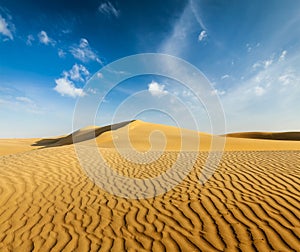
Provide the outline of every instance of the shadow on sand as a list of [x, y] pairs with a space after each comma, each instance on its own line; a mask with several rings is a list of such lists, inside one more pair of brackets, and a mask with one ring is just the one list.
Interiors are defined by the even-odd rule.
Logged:
[[127, 121], [110, 125], [105, 126], [86, 129], [81, 129], [74, 132], [64, 137], [55, 138], [49, 139], [42, 139], [31, 145], [34, 146], [40, 146], [43, 148], [52, 147], [56, 147], [60, 146], [67, 145], [92, 139], [108, 131], [113, 131], [128, 125], [129, 124], [135, 121], [136, 120], [130, 120], [132, 121]]

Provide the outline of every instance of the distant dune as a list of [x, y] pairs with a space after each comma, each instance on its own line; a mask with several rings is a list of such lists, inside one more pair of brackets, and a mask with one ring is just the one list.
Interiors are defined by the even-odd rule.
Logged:
[[[300, 141], [259, 139], [235, 137], [227, 137], [225, 151], [221, 160], [213, 176], [202, 186], [199, 182], [211, 143], [212, 135], [163, 125], [149, 123], [136, 120], [103, 127], [90, 126], [79, 130], [69, 135], [48, 139], [0, 139], [0, 251], [156, 251], [299, 251], [300, 243]], [[168, 192], [153, 198], [136, 200], [123, 198], [110, 194], [96, 185], [87, 177], [78, 160], [73, 144], [73, 138], [82, 144], [89, 144], [95, 136], [98, 147], [109, 165], [123, 176], [147, 179], [160, 175], [171, 167], [176, 162], [181, 143], [180, 133], [186, 136], [188, 150], [184, 154], [188, 161], [190, 153], [197, 153], [198, 157], [191, 172], [178, 185]], [[121, 157], [114, 145], [114, 140], [120, 148], [128, 148], [127, 133], [133, 147], [142, 151], [151, 150], [149, 154], [155, 153], [166, 142], [166, 148], [161, 158], [148, 164], [135, 164]], [[114, 182], [113, 189], [121, 191], [127, 184], [117, 183], [109, 176], [103, 176], [106, 181]], [[200, 149], [192, 150], [195, 135], [200, 137]], [[176, 174], [168, 179], [178, 179]], [[94, 167], [96, 172], [103, 167]], [[221, 135], [216, 139], [225, 139]], [[94, 157], [89, 157], [92, 164]], [[255, 133], [259, 136], [266, 133]], [[236, 133], [244, 135], [249, 133]]]
[[244, 138], [259, 139], [280, 140], [299, 141], [300, 141], [300, 132], [242, 132], [238, 133], [230, 133], [225, 135], [228, 137]]

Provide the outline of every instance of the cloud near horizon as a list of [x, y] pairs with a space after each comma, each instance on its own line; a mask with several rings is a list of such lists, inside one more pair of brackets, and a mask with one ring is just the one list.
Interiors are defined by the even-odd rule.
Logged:
[[[299, 68], [295, 63], [300, 61], [300, 54], [295, 55], [291, 58], [287, 58], [287, 49], [280, 53], [278, 58], [273, 57], [272, 64], [263, 64], [261, 60], [261, 66], [248, 78], [244, 79], [238, 87], [229, 89], [221, 99], [228, 119], [227, 120], [231, 131], [237, 131], [243, 125], [243, 131], [257, 131], [261, 130], [270, 131], [270, 126], [275, 131], [296, 129], [297, 120], [293, 119], [293, 115], [297, 114], [297, 106], [294, 106], [297, 102], [300, 96], [300, 81]], [[250, 117], [248, 111], [252, 112]], [[255, 126], [252, 122], [255, 121]], [[244, 124], [250, 125], [245, 126]]]
[[[9, 95], [5, 95], [7, 96], [2, 97], [0, 91], [0, 100], [1, 108], [6, 110], [9, 111], [24, 112], [32, 114], [42, 114], [43, 112], [42, 108], [35, 103], [32, 99], [26, 96], [17, 96], [17, 94], [14, 94], [15, 91]], [[10, 89], [6, 90], [9, 91], [9, 90]]]

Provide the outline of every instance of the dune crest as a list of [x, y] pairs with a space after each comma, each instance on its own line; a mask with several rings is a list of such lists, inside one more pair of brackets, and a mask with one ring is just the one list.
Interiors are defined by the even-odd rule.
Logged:
[[[40, 148], [46, 148], [57, 147], [67, 145], [72, 145], [74, 140], [78, 143], [95, 139], [99, 148], [116, 148], [116, 141], [118, 148], [128, 148], [127, 135], [129, 136], [131, 146], [139, 151], [148, 151], [152, 146], [163, 146], [166, 142], [165, 150], [169, 150], [180, 151], [182, 142], [181, 133], [187, 141], [191, 141], [191, 145], [185, 148], [191, 150], [210, 151], [211, 147], [212, 138], [211, 134], [186, 129], [182, 129], [172, 126], [151, 123], [138, 120], [132, 120], [105, 126], [89, 126], [85, 127], [65, 136], [37, 139], [38, 138], [26, 139], [0, 139], [0, 155], [6, 155], [24, 152]], [[237, 151], [258, 150], [262, 151], [273, 150], [300, 150], [300, 132], [242, 132], [238, 133], [231, 133], [220, 136], [213, 136], [216, 138], [222, 138], [226, 137], [225, 151]], [[199, 141], [199, 148], [195, 149], [195, 141]]]
[[230, 133], [225, 135], [228, 137], [244, 138], [259, 139], [280, 140], [295, 141], [300, 141], [300, 132], [242, 132], [238, 133]]

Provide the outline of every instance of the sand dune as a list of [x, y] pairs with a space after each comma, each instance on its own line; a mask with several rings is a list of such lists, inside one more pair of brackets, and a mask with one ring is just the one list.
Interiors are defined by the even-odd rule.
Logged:
[[[298, 251], [300, 246], [300, 146], [298, 141], [227, 138], [226, 151], [214, 175], [203, 186], [198, 182], [210, 145], [211, 135], [199, 133], [202, 146], [192, 172], [177, 186], [165, 194], [148, 199], [132, 200], [111, 195], [96, 185], [89, 179], [81, 168], [69, 135], [55, 139], [33, 139], [20, 142], [16, 140], [0, 140], [1, 150], [10, 144], [10, 154], [0, 156], [0, 251], [231, 251]], [[145, 178], [156, 176], [169, 167], [175, 162], [179, 145], [177, 128], [135, 121], [126, 123], [114, 129], [114, 134], [108, 129], [90, 127], [76, 132], [80, 141], [89, 141], [90, 131], [97, 136], [96, 141], [107, 160], [119, 173], [130, 177]], [[148, 164], [133, 164], [123, 159], [113, 147], [112, 139], [117, 136], [122, 145], [122, 137], [128, 129], [134, 147], [141, 150], [148, 150], [151, 145], [148, 138], [150, 132], [154, 129], [164, 132], [168, 141], [167, 149], [158, 161]], [[160, 144], [161, 135], [154, 135], [151, 140]], [[122, 190], [122, 184], [115, 184], [116, 190]], [[186, 152], [187, 157], [193, 152]], [[8, 150], [1, 154], [9, 154]]]
[[[202, 132], [197, 132], [186, 129], [180, 129], [175, 127], [151, 123], [145, 122], [139, 120], [135, 120], [102, 127], [92, 126], [86, 127], [66, 136], [49, 139], [41, 139], [34, 144], [34, 146], [45, 147], [50, 147], [68, 145], [73, 143], [73, 139], [77, 142], [87, 141], [96, 137], [96, 142], [100, 148], [115, 148], [116, 142], [120, 148], [127, 148], [129, 143], [125, 140], [128, 133], [132, 146], [136, 149], [142, 151], [146, 151], [150, 149], [152, 144], [155, 151], [155, 146], [163, 146], [162, 142], [166, 141], [165, 150], [180, 150], [181, 146], [181, 134], [192, 143], [194, 143], [195, 136], [199, 138], [199, 149], [194, 149], [195, 144], [191, 144], [186, 148], [192, 150], [209, 151], [211, 147], [212, 135]], [[237, 133], [227, 134], [225, 150], [229, 151], [252, 150], [300, 150], [300, 141], [295, 141], [300, 134], [300, 132], [280, 133], [261, 133], [257, 132], [255, 140], [254, 134], [242, 133]], [[272, 134], [279, 136], [273, 138], [272, 141], [266, 141]], [[224, 136], [214, 136], [217, 138], [224, 138]], [[282, 139], [287, 141], [280, 140], [280, 135]], [[266, 137], [259, 137], [266, 135]]]
[[244, 138], [259, 139], [280, 140], [299, 141], [300, 141], [300, 132], [242, 132], [238, 133], [230, 133], [225, 135], [228, 137]]

